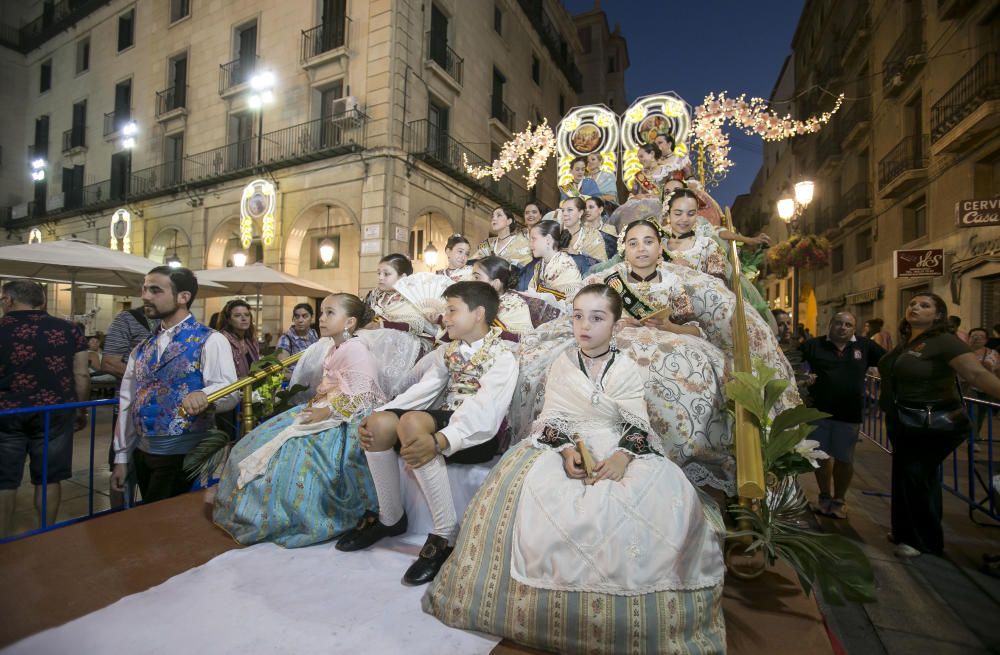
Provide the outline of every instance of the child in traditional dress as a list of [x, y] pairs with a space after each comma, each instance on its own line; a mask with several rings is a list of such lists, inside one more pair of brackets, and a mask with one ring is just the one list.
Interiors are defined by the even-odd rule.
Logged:
[[468, 263], [471, 246], [467, 238], [460, 234], [452, 234], [446, 243], [445, 252], [447, 259], [447, 267], [437, 271], [437, 274], [446, 276], [454, 282], [472, 279], [472, 267]]
[[724, 569], [721, 547], [721, 517], [711, 500], [704, 502], [679, 468], [663, 455], [660, 441], [649, 425], [640, 366], [614, 348], [613, 329], [623, 310], [620, 296], [604, 284], [585, 286], [573, 300], [574, 345], [553, 361], [545, 390], [544, 408], [529, 437], [511, 450], [495, 467], [469, 506], [455, 552], [423, 599], [424, 609], [453, 627], [492, 633], [546, 651], [600, 653], [628, 652], [697, 654], [726, 652], [721, 603]]
[[602, 233], [596, 228], [585, 225], [586, 203], [583, 198], [573, 197], [562, 201], [560, 209], [562, 228], [570, 234], [569, 245], [565, 248], [566, 252], [576, 255], [582, 254], [592, 258], [598, 262], [603, 262], [608, 258], [607, 251]]
[[362, 422], [359, 432], [378, 495], [379, 514], [369, 514], [337, 543], [338, 550], [353, 551], [368, 547], [382, 538], [406, 533], [407, 523], [401, 500], [398, 460], [401, 456], [412, 469], [432, 513], [433, 529], [418, 557], [402, 578], [405, 584], [418, 585], [431, 581], [449, 555], [458, 530], [457, 514], [451, 491], [446, 463], [474, 464], [490, 461], [500, 449], [500, 432], [517, 380], [518, 362], [500, 339], [500, 328], [490, 327], [497, 314], [499, 298], [494, 288], [484, 282], [468, 281], [454, 284], [443, 293], [448, 305], [442, 320], [452, 341], [429, 354], [431, 362], [418, 382]]
[[487, 239], [481, 243], [475, 255], [476, 259], [493, 255], [501, 257], [518, 266], [523, 266], [531, 260], [532, 255], [528, 240], [520, 230], [516, 229], [514, 216], [502, 207], [497, 207], [491, 217], [490, 227], [491, 231], [495, 236]]
[[244, 436], [233, 448], [220, 481], [213, 514], [213, 521], [243, 545], [269, 540], [286, 547], [306, 546], [333, 538], [353, 527], [363, 514], [376, 508], [375, 492], [357, 437], [358, 422], [385, 398], [377, 382], [376, 361], [365, 343], [355, 336], [357, 329], [371, 318], [371, 309], [353, 294], [333, 294], [321, 304], [319, 323], [322, 336], [332, 338], [323, 363], [323, 379], [312, 399], [265, 422]]
[[570, 234], [555, 221], [543, 220], [530, 230], [531, 244], [531, 251], [535, 259], [529, 266], [522, 270], [518, 289], [535, 293], [549, 293], [557, 300], [563, 300], [581, 281], [581, 272], [571, 255], [563, 250], [569, 246]]

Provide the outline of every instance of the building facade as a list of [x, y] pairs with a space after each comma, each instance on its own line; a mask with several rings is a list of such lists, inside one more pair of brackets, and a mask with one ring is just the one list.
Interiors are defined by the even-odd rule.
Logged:
[[[73, 236], [108, 245], [113, 213], [124, 208], [132, 215], [132, 252], [160, 261], [174, 255], [192, 269], [228, 267], [240, 246], [240, 202], [247, 183], [260, 179], [275, 185], [275, 235], [265, 243], [258, 223], [247, 257], [340, 291], [362, 293], [375, 286], [377, 261], [390, 251], [408, 253], [422, 269], [421, 255], [432, 243], [442, 255], [448, 235], [462, 232], [475, 244], [487, 236], [489, 215], [500, 204], [519, 212], [531, 197], [552, 208], [559, 198], [553, 167], [530, 192], [520, 177], [474, 180], [463, 165], [489, 162], [513, 133], [547, 118], [552, 125], [578, 101], [583, 79], [576, 62], [582, 51], [572, 17], [554, 0], [437, 0], [419, 4], [404, 0], [232, 0], [116, 0], [46, 3], [14, 29], [4, 28], [0, 51], [6, 107], [15, 107], [0, 129], [4, 154], [0, 190], [9, 242], [26, 241], [29, 228], [41, 227], [44, 240]], [[96, 330], [105, 325], [129, 298], [90, 295], [73, 303], [77, 312], [99, 306]], [[281, 332], [296, 299], [264, 298], [263, 331]], [[327, 265], [318, 258], [318, 244], [327, 237], [336, 244], [334, 259]], [[31, 182], [30, 161], [45, 162], [45, 181]], [[270, 93], [255, 87], [264, 71], [274, 77]], [[207, 317], [223, 301], [209, 298], [198, 308]], [[138, 128], [133, 149], [123, 148], [132, 121]], [[54, 309], [67, 315], [70, 305], [64, 290]]]
[[628, 106], [625, 84], [625, 72], [629, 66], [628, 48], [624, 37], [618, 24], [610, 31], [606, 14], [602, 11], [600, 0], [595, 0], [593, 9], [573, 16], [581, 49], [579, 64], [583, 73], [583, 90], [580, 96], [580, 104], [603, 104], [617, 113], [622, 113]]
[[[765, 162], [751, 195], [753, 209], [770, 222], [772, 235], [779, 235], [775, 193], [789, 195], [791, 183], [808, 178], [816, 183], [815, 198], [801, 219], [804, 231], [827, 235], [832, 242], [831, 264], [817, 271], [803, 271], [799, 304], [801, 320], [815, 333], [824, 331], [833, 312], [851, 309], [861, 322], [880, 317], [893, 330], [914, 293], [930, 291], [943, 297], [964, 328], [1000, 324], [1000, 226], [982, 217], [1000, 196], [1000, 2], [953, 0], [875, 0], [844, 5], [827, 0], [810, 0], [805, 7], [793, 41], [794, 90], [781, 98], [794, 97], [796, 118], [828, 110], [838, 92], [847, 96], [843, 108], [821, 132], [794, 139], [782, 154], [771, 145], [765, 146]], [[962, 201], [976, 201], [981, 221], [961, 227], [957, 218]], [[928, 267], [907, 278], [905, 269], [918, 261]], [[766, 279], [765, 288], [781, 287], [782, 280]], [[897, 251], [924, 251], [900, 256], [897, 268]]]

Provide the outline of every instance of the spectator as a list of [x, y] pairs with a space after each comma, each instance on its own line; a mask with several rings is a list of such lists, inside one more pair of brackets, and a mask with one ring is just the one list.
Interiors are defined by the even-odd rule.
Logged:
[[[124, 375], [130, 353], [141, 343], [150, 337], [159, 328], [159, 319], [146, 317], [144, 305], [120, 312], [113, 320], [104, 339], [101, 362], [101, 370], [116, 377], [119, 383]], [[115, 509], [124, 505], [124, 495], [115, 489], [111, 482], [109, 489], [110, 506]], [[108, 449], [108, 461], [110, 470], [114, 468], [114, 445], [113, 440]], [[114, 420], [118, 421], [119, 413], [116, 407]], [[134, 471], [130, 477], [134, 479]]]
[[987, 342], [986, 346], [996, 351], [1000, 352], [1000, 323], [993, 325], [992, 332], [992, 336]]
[[1000, 380], [984, 368], [965, 344], [951, 332], [946, 303], [937, 294], [921, 293], [910, 300], [900, 327], [900, 344], [883, 358], [878, 365], [882, 381], [879, 403], [885, 413], [886, 431], [893, 448], [891, 502], [892, 539], [897, 545], [895, 552], [898, 557], [913, 557], [924, 553], [939, 554], [943, 553], [942, 506], [941, 485], [938, 470], [941, 463], [955, 447], [966, 439], [970, 427], [956, 379], [956, 373], [971, 384], [989, 394], [1000, 397]]
[[[986, 345], [987, 341], [987, 332], [985, 328], [974, 328], [968, 332], [969, 340], [969, 346], [976, 358], [983, 367], [995, 376], [1000, 375], [1000, 353]], [[964, 380], [968, 394], [982, 400], [992, 402], [998, 402], [997, 398], [976, 387], [970, 382]], [[982, 427], [990, 412], [988, 406], [976, 404], [976, 436], [980, 435]]]
[[955, 315], [950, 315], [948, 318], [948, 328], [951, 333], [955, 335], [961, 340], [967, 344], [969, 343], [968, 333], [960, 329], [961, 322], [961, 318]]
[[788, 360], [795, 374], [797, 384], [800, 388], [800, 392], [804, 392], [803, 386], [805, 382], [803, 361], [800, 343], [792, 333], [792, 316], [783, 309], [773, 309], [772, 313], [777, 327], [777, 336], [780, 348]]
[[115, 464], [112, 476], [112, 489], [122, 492], [129, 461], [134, 461], [136, 477], [144, 501], [148, 503], [178, 495], [190, 489], [191, 483], [183, 467], [184, 456], [198, 444], [213, 424], [212, 411], [232, 409], [238, 399], [238, 392], [228, 395], [210, 407], [206, 396], [233, 383], [237, 379], [231, 351], [225, 338], [195, 320], [188, 309], [198, 293], [197, 279], [189, 269], [158, 266], [145, 275], [142, 297], [147, 317], [160, 319], [158, 331], [140, 344], [130, 355], [120, 389], [120, 416], [114, 438]]
[[231, 346], [233, 359], [238, 378], [245, 377], [249, 375], [251, 365], [260, 358], [259, 349], [254, 328], [252, 310], [246, 301], [237, 299], [229, 301], [221, 312], [218, 331], [227, 338]]
[[[87, 346], [84, 337], [73, 324], [51, 316], [43, 309], [47, 303], [42, 285], [29, 280], [13, 280], [5, 283], [0, 292], [0, 307], [3, 311], [0, 329], [0, 410], [87, 401], [90, 393]], [[16, 494], [21, 483], [26, 458], [30, 456], [30, 478], [35, 487], [34, 506], [41, 519], [42, 480], [45, 427], [45, 414], [41, 412], [0, 417], [0, 537], [12, 534]], [[49, 426], [45, 522], [49, 525], [55, 522], [61, 499], [61, 481], [71, 478], [74, 427], [82, 428], [87, 422], [87, 409], [81, 408], [74, 414], [73, 409], [50, 412]]]
[[88, 372], [91, 378], [91, 382], [97, 384], [117, 383], [117, 378], [111, 374], [102, 372], [101, 364], [102, 358], [101, 351], [103, 339], [100, 334], [97, 334], [86, 337], [88, 352]]
[[832, 316], [827, 334], [807, 341], [802, 348], [802, 358], [811, 371], [807, 378], [812, 406], [832, 416], [817, 421], [816, 428], [810, 437], [820, 442], [819, 448], [831, 457], [822, 461], [815, 473], [819, 490], [818, 513], [842, 519], [847, 518], [846, 494], [853, 475], [853, 458], [863, 414], [865, 376], [868, 368], [876, 365], [886, 351], [869, 338], [855, 336], [856, 318], [849, 312], [840, 312]]
[[880, 318], [874, 318], [864, 323], [863, 335], [873, 341], [882, 348], [887, 351], [893, 350], [893, 342], [890, 332], [884, 328], [884, 321]]
[[311, 325], [313, 317], [313, 308], [307, 303], [300, 303], [295, 306], [293, 310], [292, 324], [288, 331], [279, 337], [275, 353], [278, 359], [284, 359], [299, 352], [303, 351], [318, 340], [318, 335]]

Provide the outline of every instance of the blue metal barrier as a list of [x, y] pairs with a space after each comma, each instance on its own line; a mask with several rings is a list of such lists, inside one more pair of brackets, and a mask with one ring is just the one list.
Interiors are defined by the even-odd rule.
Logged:
[[[1000, 464], [994, 458], [994, 420], [1000, 412], [1000, 405], [983, 397], [964, 396], [967, 411], [970, 417], [971, 427], [966, 441], [958, 446], [943, 463], [941, 469], [942, 487], [967, 504], [971, 521], [978, 522], [975, 517], [977, 512], [984, 514], [994, 521], [1000, 522], [1000, 507], [997, 480], [1000, 475]], [[892, 455], [892, 447], [885, 430], [884, 415], [878, 404], [880, 381], [877, 376], [868, 375], [866, 379], [863, 421], [860, 433], [888, 454]]]

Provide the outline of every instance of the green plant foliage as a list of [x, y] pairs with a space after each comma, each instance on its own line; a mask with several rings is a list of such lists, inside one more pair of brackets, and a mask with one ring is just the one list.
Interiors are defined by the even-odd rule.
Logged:
[[201, 477], [207, 479], [218, 467], [222, 462], [226, 452], [225, 448], [230, 442], [228, 434], [218, 430], [212, 430], [189, 452], [185, 456], [183, 463], [183, 469], [187, 472], [190, 479]]

